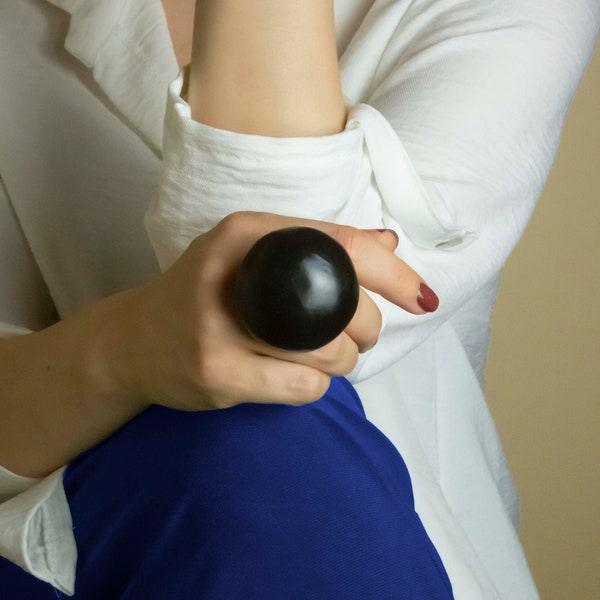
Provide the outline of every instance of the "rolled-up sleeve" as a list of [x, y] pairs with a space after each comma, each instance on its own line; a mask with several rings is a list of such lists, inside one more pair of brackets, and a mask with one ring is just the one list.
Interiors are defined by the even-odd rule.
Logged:
[[226, 215], [239, 210], [257, 210], [345, 223], [360, 222], [364, 207], [365, 178], [370, 170], [363, 151], [363, 132], [359, 126], [350, 126], [338, 134], [321, 137], [282, 138], [245, 134], [219, 129], [192, 120], [190, 107], [180, 95], [184, 77], [183, 73], [170, 87], [165, 130], [163, 168], [158, 194], [146, 216], [146, 226], [162, 268], [167, 267], [187, 246], [194, 237], [208, 230]]
[[348, 115], [343, 132], [318, 138], [273, 138], [220, 130], [192, 120], [188, 104], [181, 98], [182, 76], [170, 88], [164, 143], [164, 166], [158, 193], [145, 221], [162, 268], [172, 263], [194, 237], [210, 228], [226, 215], [237, 210], [258, 210], [338, 222], [365, 228], [387, 226], [399, 232], [398, 254], [419, 272], [441, 298], [438, 312], [416, 317], [376, 297], [384, 318], [384, 331], [377, 346], [361, 358], [352, 378], [359, 381], [387, 367], [419, 344], [497, 277], [504, 263], [525, 228], [554, 159], [566, 111], [592, 51], [598, 31], [600, 7], [590, 0], [574, 5], [563, 0], [551, 0], [542, 8], [527, 0], [467, 2], [439, 1], [376, 3], [344, 55], [340, 65]]

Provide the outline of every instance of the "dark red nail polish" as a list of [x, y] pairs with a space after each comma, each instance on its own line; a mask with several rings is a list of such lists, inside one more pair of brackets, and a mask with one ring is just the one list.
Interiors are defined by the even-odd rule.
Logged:
[[424, 283], [422, 282], [419, 289], [419, 293], [417, 297], [417, 303], [424, 311], [429, 312], [434, 312], [438, 308], [439, 304], [439, 299], [435, 293]]

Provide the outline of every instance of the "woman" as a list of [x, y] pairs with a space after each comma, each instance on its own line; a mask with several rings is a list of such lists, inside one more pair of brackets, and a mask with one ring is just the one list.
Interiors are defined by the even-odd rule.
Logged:
[[[190, 108], [180, 95], [181, 80], [171, 86], [159, 194], [145, 221], [162, 267], [169, 266], [193, 238], [236, 209], [257, 209], [358, 225], [364, 228], [392, 227], [399, 234], [398, 255], [414, 267], [440, 296], [440, 309], [428, 316], [412, 316], [375, 297], [386, 324], [380, 340], [353, 372], [368, 418], [393, 442], [408, 464], [418, 513], [446, 568], [456, 597], [536, 597], [514, 530], [516, 506], [513, 488], [476, 378], [482, 371], [490, 311], [501, 266], [525, 224], [554, 153], [562, 119], [597, 33], [598, 11], [591, 2], [574, 8], [556, 1], [541, 14], [523, 1], [496, 5], [414, 2], [336, 3], [341, 82], [349, 113], [345, 123], [329, 60], [314, 56], [324, 82], [306, 102], [307, 115], [328, 115], [329, 123], [311, 122], [304, 129], [240, 130], [247, 121], [215, 122], [214, 110], [238, 97], [253, 115], [262, 103], [240, 96], [238, 87], [225, 88], [224, 66], [212, 73], [198, 61], [191, 63]], [[4, 144], [1, 149], [0, 168], [17, 217], [62, 318], [112, 290], [141, 281], [154, 269], [139, 224], [157, 180], [156, 150], [160, 143], [161, 91], [177, 70], [160, 5], [130, 3], [56, 3], [72, 13], [67, 48], [90, 72], [56, 46], [66, 24], [62, 14], [41, 1], [2, 6], [3, 37], [10, 41], [2, 69], [15, 85], [2, 91]], [[135, 384], [123, 375], [133, 356], [117, 351], [118, 369], [91, 373], [102, 384], [97, 397], [113, 406], [109, 420], [91, 420], [91, 428], [67, 441], [59, 434], [51, 446], [62, 448], [62, 459], [22, 461], [44, 422], [27, 439], [32, 414], [8, 425], [2, 463], [19, 473], [39, 475], [66, 462], [94, 436], [99, 439], [154, 401], [164, 402], [177, 386], [163, 383], [151, 360], [137, 370]], [[134, 290], [63, 321], [62, 355], [49, 334], [29, 338], [29, 352], [12, 339], [4, 345], [4, 365], [25, 355], [43, 358], [66, 370], [74, 363], [68, 352], [81, 356], [81, 337], [90, 325], [105, 332], [103, 344], [119, 342], [123, 328], [109, 327], [107, 316], [117, 314], [136, 331], [135, 310], [147, 295]], [[26, 530], [35, 538], [40, 514], [62, 514], [60, 472], [42, 483], [2, 505], [12, 518], [17, 510], [30, 516]], [[236, 39], [250, 39], [271, 12], [249, 14], [220, 1], [220, 10], [199, 13], [210, 31], [230, 31]], [[43, 302], [19, 302], [5, 311], [34, 328], [48, 324]], [[39, 397], [41, 387], [62, 402], [67, 395], [40, 377], [32, 390], [27, 376], [13, 378], [12, 397]], [[314, 26], [298, 17], [290, 3], [287, 19], [300, 31], [332, 32], [329, 12], [315, 6]], [[249, 49], [198, 33], [197, 51], [213, 63], [228, 48]], [[126, 405], [111, 393], [114, 381], [144, 390], [142, 402]], [[178, 295], [163, 299], [173, 277], [166, 272], [153, 314], [163, 317]], [[273, 27], [280, 49], [306, 55], [304, 45]], [[344, 359], [328, 369], [322, 356], [314, 363], [321, 372], [345, 373], [352, 360], [343, 352]], [[8, 497], [32, 483], [6, 473]], [[79, 394], [72, 393], [72, 407], [60, 415], [81, 422]], [[204, 90], [205, 115], [194, 108], [194, 85]], [[223, 397], [231, 378], [220, 377], [211, 399]], [[235, 240], [246, 225], [236, 220], [223, 239]], [[175, 270], [181, 274], [192, 261], [193, 248]], [[317, 94], [325, 89], [331, 93], [328, 112]], [[322, 393], [327, 378], [320, 376], [311, 397]], [[31, 566], [31, 555], [4, 554]], [[299, 97], [287, 91], [269, 102]], [[414, 289], [412, 310], [418, 313], [418, 292]], [[183, 408], [181, 391], [170, 405]], [[32, 267], [31, 285], [41, 285]], [[23, 143], [15, 153], [13, 144], [24, 135]], [[102, 343], [91, 355], [103, 355]]]

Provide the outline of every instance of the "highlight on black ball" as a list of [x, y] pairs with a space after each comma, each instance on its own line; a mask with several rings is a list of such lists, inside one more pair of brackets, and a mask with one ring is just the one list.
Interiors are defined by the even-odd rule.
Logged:
[[308, 351], [322, 347], [339, 335], [349, 323], [357, 309], [359, 294], [358, 280], [351, 260], [344, 248], [333, 238], [317, 229], [306, 227], [292, 227], [274, 231], [260, 238], [247, 254], [240, 268], [234, 287], [234, 304], [243, 323], [251, 335], [271, 345], [285, 350]]

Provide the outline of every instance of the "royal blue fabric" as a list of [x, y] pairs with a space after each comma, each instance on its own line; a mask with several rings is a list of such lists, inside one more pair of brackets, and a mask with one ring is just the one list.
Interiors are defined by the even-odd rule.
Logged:
[[[147, 410], [103, 443], [78, 457], [66, 470], [64, 484], [72, 514], [79, 553], [75, 596], [76, 600], [326, 600], [449, 600], [452, 596], [450, 583], [437, 553], [414, 510], [410, 478], [403, 460], [389, 440], [366, 419], [358, 395], [344, 378], [336, 378], [324, 398], [303, 407], [244, 405], [217, 411], [186, 413], [156, 406]], [[5, 600], [49, 600], [62, 596], [47, 584], [38, 581], [4, 559], [0, 563], [0, 599]]]

